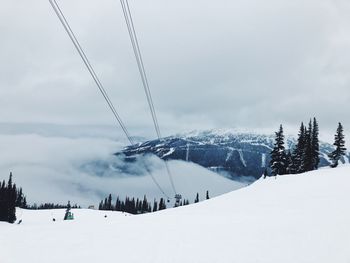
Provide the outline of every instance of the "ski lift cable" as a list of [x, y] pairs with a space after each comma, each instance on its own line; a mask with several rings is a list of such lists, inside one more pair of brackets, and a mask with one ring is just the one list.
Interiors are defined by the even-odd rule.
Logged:
[[[126, 3], [127, 12], [128, 16], [125, 16], [126, 20], [127, 25], [131, 26], [131, 31], [132, 33], [130, 35], [130, 28], [129, 31], [130, 37], [132, 44], [133, 42], [135, 47], [136, 45], [136, 53], [134, 48], [136, 60], [140, 62], [138, 63], [141, 75], [141, 79], [143, 74], [144, 81], [143, 81], [146, 94], [152, 115], [154, 122], [155, 128], [157, 133], [158, 139], [161, 139], [161, 135], [159, 126], [154, 107], [154, 105], [151, 94], [145, 69], [137, 36], [135, 28], [133, 21], [131, 12], [128, 0], [125, 0], [124, 7], [125, 9], [125, 3]], [[175, 186], [172, 174], [171, 175], [170, 169], [166, 160], [164, 161], [165, 165], [170, 181], [172, 187], [175, 194], [175, 196], [177, 192]], [[128, 24], [127, 18], [130, 18], [129, 22]], [[122, 5], [123, 7], [123, 0], [121, 0]], [[125, 11], [124, 14], [125, 15]]]
[[[125, 20], [128, 30], [133, 49], [135, 57], [138, 67], [142, 82], [151, 113], [155, 129], [159, 140], [161, 139], [161, 135], [159, 126], [155, 110], [154, 105], [149, 86], [149, 84], [139, 45], [138, 39], [133, 21], [131, 12], [128, 0], [120, 0]], [[165, 164], [166, 170], [170, 180], [171, 186], [176, 196], [177, 193], [174, 182], [173, 177], [170, 171], [167, 161], [165, 160]]]
[[[127, 129], [121, 119], [109, 97], [98, 77], [93, 68], [90, 62], [82, 48], [74, 33], [65, 17], [56, 0], [49, 0], [50, 3], [60, 21], [79, 54], [88, 70], [94, 81], [104, 98], [112, 112], [129, 141], [133, 146], [134, 142]], [[169, 197], [162, 188], [159, 184], [155, 178], [145, 165], [146, 170], [150, 175], [153, 181], [163, 195], [169, 200]]]
[[[129, 28], [129, 31], [131, 42], [134, 42], [134, 46], [136, 47], [136, 51], [134, 50], [136, 58], [138, 58], [139, 64], [140, 73], [144, 80], [144, 86], [145, 92], [147, 97], [151, 112], [158, 138], [159, 140], [161, 137], [161, 135], [158, 120], [156, 114], [154, 105], [151, 93], [147, 76], [145, 69], [141, 52], [133, 20], [128, 0], [126, 0], [124, 4], [127, 15], [129, 19], [129, 24], [131, 28], [131, 31]], [[120, 1], [123, 3], [123, 0]]]
[[115, 108], [103, 86], [93, 68], [90, 62], [82, 48], [74, 33], [71, 28], [62, 11], [55, 0], [49, 0], [50, 3], [68, 35], [75, 47], [84, 63], [93, 79], [98, 88], [108, 105], [127, 138], [132, 145], [134, 142], [123, 122], [121, 118]]
[[144, 166], [146, 170], [150, 176], [155, 185], [156, 185], [161, 192], [167, 199], [168, 200], [170, 200], [170, 198], [164, 191], [160, 185], [151, 172], [148, 168], [146, 164], [144, 164]]

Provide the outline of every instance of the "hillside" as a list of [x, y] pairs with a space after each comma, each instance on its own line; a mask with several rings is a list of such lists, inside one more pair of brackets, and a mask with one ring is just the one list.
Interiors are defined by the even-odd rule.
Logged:
[[[74, 211], [76, 219], [72, 221], [62, 221], [63, 211], [56, 210], [48, 211], [32, 211], [18, 210], [18, 217], [24, 219], [21, 225], [0, 223], [0, 254], [2, 263], [43, 262], [55, 263], [60, 262], [145, 262], [156, 263], [179, 262], [183, 263], [204, 262], [234, 262], [247, 263], [257, 262], [276, 263], [329, 262], [346, 263], [350, 261], [350, 217], [349, 202], [350, 166], [344, 166], [336, 169], [324, 169], [299, 175], [292, 175], [258, 180], [252, 185], [194, 205], [138, 216], [133, 216], [116, 212], [105, 212], [81, 209]], [[56, 218], [56, 223], [51, 220], [52, 216]]]
[[[274, 136], [262, 134], [236, 131], [237, 130], [218, 130], [198, 131], [177, 135], [167, 137], [160, 140], [154, 140], [127, 147], [121, 152], [117, 153], [118, 156], [124, 156], [125, 162], [132, 162], [137, 160], [136, 156], [147, 154], [154, 154], [165, 160], [182, 160], [198, 164], [213, 171], [224, 173], [228, 177], [234, 180], [236, 176], [254, 177], [259, 178], [267, 166], [270, 160], [270, 153], [273, 147], [274, 141]], [[328, 153], [333, 150], [333, 146], [324, 142], [320, 142], [320, 166], [328, 166], [330, 163], [327, 156]], [[287, 148], [292, 148], [296, 141], [294, 137], [288, 136], [286, 142]], [[350, 154], [340, 161], [348, 163]]]

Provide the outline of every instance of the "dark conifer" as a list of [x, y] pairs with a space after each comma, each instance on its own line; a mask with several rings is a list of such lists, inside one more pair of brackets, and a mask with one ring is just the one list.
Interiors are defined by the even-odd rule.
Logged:
[[156, 199], [154, 199], [153, 206], [153, 212], [156, 212], [158, 208], [158, 205]]
[[158, 210], [161, 210], [166, 209], [166, 205], [164, 200], [165, 199], [161, 198], [159, 203], [159, 207]]
[[106, 210], [112, 210], [112, 196], [113, 195], [109, 194], [107, 202], [107, 205]]
[[148, 202], [146, 197], [144, 194], [144, 198], [142, 202], [141, 213], [144, 213], [148, 211]]
[[320, 163], [319, 150], [319, 137], [318, 139], [319, 133], [319, 127], [316, 118], [313, 119], [312, 136], [312, 148], [313, 164], [313, 168], [314, 170], [318, 169], [319, 161]]
[[293, 172], [293, 157], [290, 150], [288, 150], [286, 156], [286, 174], [292, 174]]
[[197, 193], [196, 195], [196, 199], [195, 197], [194, 203], [198, 203], [199, 201], [199, 194]]
[[282, 125], [280, 125], [279, 131], [275, 133], [275, 141], [273, 150], [271, 152], [271, 158], [270, 163], [271, 171], [271, 175], [275, 176], [278, 175], [282, 175], [286, 173], [287, 167], [287, 163], [284, 144], [284, 140], [283, 129]]
[[343, 132], [343, 127], [341, 123], [339, 121], [338, 126], [335, 136], [335, 140], [333, 145], [335, 146], [335, 150], [328, 155], [332, 162], [330, 166], [333, 168], [337, 167], [339, 162], [340, 158], [346, 154], [345, 141], [344, 135]]
[[302, 160], [302, 169], [304, 172], [313, 170], [314, 168], [314, 159], [312, 145], [312, 136], [313, 132], [312, 128], [312, 124], [311, 119], [305, 134], [305, 142]]
[[306, 134], [305, 128], [303, 123], [302, 121], [299, 132], [298, 137], [297, 143], [292, 154], [292, 160], [293, 162], [291, 167], [291, 171], [289, 171], [293, 174], [296, 173], [300, 173], [304, 172], [302, 165], [303, 161], [304, 152], [305, 146], [305, 138]]

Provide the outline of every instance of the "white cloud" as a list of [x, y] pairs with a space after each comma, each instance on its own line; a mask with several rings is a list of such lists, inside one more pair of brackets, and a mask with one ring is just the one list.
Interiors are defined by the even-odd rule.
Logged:
[[[338, 119], [344, 122], [345, 128], [350, 126], [347, 116], [350, 96], [348, 90], [350, 65], [347, 58], [350, 42], [348, 13], [350, 9], [348, 1], [335, 0], [315, 1], [259, 0], [237, 1], [164, 1], [154, 0], [146, 2], [136, 0], [130, 2], [132, 8], [160, 122], [164, 134], [174, 133], [187, 129], [221, 127], [271, 128], [283, 123], [296, 127], [300, 121], [316, 115], [322, 128], [333, 133]], [[8, 122], [40, 122], [77, 124], [113, 124], [114, 120], [47, 1], [15, 1], [5, 0], [0, 11], [0, 32], [2, 36], [0, 78], [0, 120]], [[106, 0], [101, 1], [61, 0], [60, 4], [111, 97], [128, 127], [138, 127], [137, 135], [153, 135], [151, 119], [143, 92], [118, 1]]]
[[[141, 162], [129, 164], [123, 162], [113, 155], [122, 145], [114, 140], [92, 137], [70, 138], [66, 137], [44, 136], [36, 134], [27, 134], [7, 135], [1, 134], [0, 139], [1, 150], [0, 155], [0, 180], [7, 179], [9, 172], [13, 172], [15, 182], [22, 187], [30, 203], [38, 203], [47, 202], [64, 203], [68, 200], [86, 206], [90, 204], [97, 205], [99, 201], [110, 193], [118, 195], [123, 198], [127, 195], [141, 198], [146, 194], [149, 199], [164, 197], [146, 172]], [[171, 161], [169, 165], [171, 169], [177, 189], [186, 198], [193, 199], [198, 191], [203, 199], [205, 191], [209, 189], [211, 197], [220, 194], [242, 187], [241, 183], [234, 182], [197, 165], [178, 161]], [[155, 157], [148, 157], [143, 160], [166, 193], [172, 198], [174, 194], [161, 160]]]

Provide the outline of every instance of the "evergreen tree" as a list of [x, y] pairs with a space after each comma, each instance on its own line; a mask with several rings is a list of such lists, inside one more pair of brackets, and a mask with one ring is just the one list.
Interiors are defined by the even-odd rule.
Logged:
[[196, 199], [195, 197], [194, 203], [198, 203], [199, 201], [199, 194], [197, 193], [196, 195]]
[[[17, 195], [16, 184], [13, 184], [12, 187], [8, 187], [8, 202], [9, 200], [8, 207], [8, 222], [10, 223], [14, 223], [16, 220], [16, 201]], [[11, 176], [12, 178], [12, 173]]]
[[158, 205], [156, 199], [154, 199], [153, 208], [153, 212], [156, 212], [158, 208]]
[[103, 210], [107, 210], [108, 199], [106, 197], [104, 200], [103, 206]]
[[337, 131], [336, 131], [334, 143], [333, 145], [335, 146], [335, 150], [328, 155], [332, 162], [330, 166], [333, 168], [337, 167], [339, 162], [340, 158], [346, 154], [345, 141], [344, 135], [343, 132], [343, 127], [341, 123], [339, 121], [338, 126]]
[[314, 160], [312, 144], [312, 136], [313, 132], [312, 128], [312, 124], [311, 119], [305, 134], [305, 142], [303, 154], [302, 159], [302, 168], [303, 172], [310, 171], [314, 169]]
[[165, 199], [161, 198], [159, 203], [159, 207], [158, 210], [161, 210], [166, 209], [166, 205], [164, 200]]
[[7, 190], [5, 182], [5, 180], [4, 179], [0, 187], [0, 221], [7, 221], [8, 210], [7, 209]]
[[304, 172], [302, 166], [304, 153], [305, 145], [305, 141], [306, 131], [303, 123], [302, 121], [299, 132], [298, 137], [297, 143], [293, 151], [292, 156], [292, 163], [290, 171], [290, 173], [294, 174], [295, 173], [300, 173]]
[[286, 155], [286, 174], [291, 174], [293, 171], [293, 157], [290, 150], [289, 149]]
[[282, 125], [280, 125], [279, 131], [275, 133], [275, 141], [273, 150], [271, 152], [271, 161], [270, 159], [271, 175], [277, 176], [275, 175], [281, 175], [286, 174], [287, 167], [287, 163], [284, 144], [284, 140], [283, 129]]
[[313, 121], [312, 134], [312, 148], [313, 164], [313, 168], [314, 170], [318, 169], [319, 161], [320, 163], [319, 150], [319, 137], [318, 139], [319, 133], [319, 128], [318, 123], [315, 117], [314, 117]]
[[145, 194], [144, 196], [144, 200], [143, 198], [141, 212], [142, 213], [148, 212], [148, 202]]
[[112, 210], [112, 196], [113, 195], [109, 194], [106, 206], [106, 210]]

